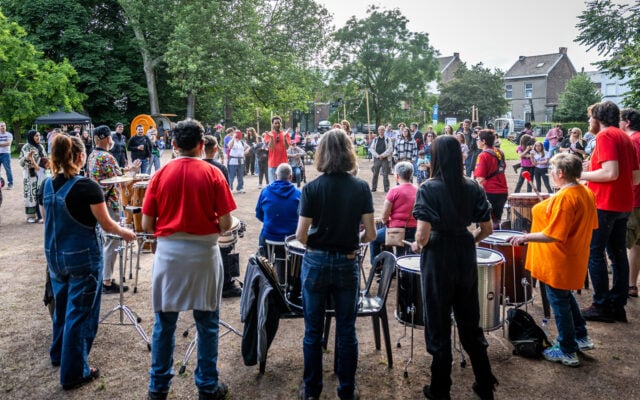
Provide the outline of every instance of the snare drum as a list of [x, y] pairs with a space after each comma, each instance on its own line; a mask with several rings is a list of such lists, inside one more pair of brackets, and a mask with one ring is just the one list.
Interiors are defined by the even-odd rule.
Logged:
[[502, 254], [494, 250], [483, 248], [476, 248], [476, 256], [478, 271], [478, 290], [480, 314], [480, 327], [486, 331], [491, 331], [499, 328], [502, 324], [500, 310], [500, 303], [499, 296], [502, 285], [502, 270], [505, 260]]
[[532, 295], [531, 290], [527, 291], [526, 298], [524, 288], [522, 284], [522, 278], [527, 279], [528, 283], [531, 283], [531, 276], [530, 272], [525, 270], [525, 266], [527, 246], [514, 246], [510, 243], [506, 241], [509, 237], [525, 235], [521, 232], [504, 230], [496, 230], [479, 244], [481, 247], [488, 248], [498, 251], [504, 256], [505, 262], [503, 276], [504, 278], [502, 282], [506, 292], [502, 295], [509, 300], [504, 304], [521, 304], [532, 299]]
[[287, 255], [285, 283], [285, 298], [288, 304], [295, 310], [302, 312], [302, 307], [301, 273], [303, 256], [306, 250], [306, 246], [296, 239], [295, 235], [292, 235], [285, 238], [285, 248]]
[[410, 255], [397, 258], [396, 262], [398, 291], [397, 289], [397, 307], [395, 317], [400, 323], [415, 327], [424, 327], [423, 307], [421, 282], [420, 259], [420, 255]]
[[227, 231], [220, 234], [218, 240], [218, 244], [220, 248], [226, 248], [233, 247], [237, 242], [237, 235], [241, 225], [241, 221], [233, 215], [232, 218], [231, 228]]
[[[540, 201], [535, 193], [512, 193], [508, 198], [508, 202], [510, 209], [510, 216], [511, 228], [516, 231], [526, 233], [530, 232], [532, 220], [532, 216], [531, 212], [534, 205]], [[544, 199], [549, 197], [549, 193], [540, 193], [540, 196]]]

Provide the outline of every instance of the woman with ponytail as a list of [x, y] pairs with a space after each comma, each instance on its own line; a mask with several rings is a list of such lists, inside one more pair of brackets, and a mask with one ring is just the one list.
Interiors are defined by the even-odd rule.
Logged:
[[55, 301], [52, 342], [50, 349], [50, 358], [52, 366], [60, 366], [60, 382], [64, 390], [74, 389], [99, 377], [99, 369], [89, 367], [88, 355], [97, 332], [101, 297], [103, 260], [101, 239], [96, 230], [97, 222], [105, 231], [119, 236], [128, 241], [135, 240], [135, 233], [119, 225], [109, 217], [102, 189], [98, 184], [79, 174], [86, 161], [85, 147], [80, 138], [63, 135], [54, 137], [51, 154], [52, 178], [47, 178], [43, 184], [43, 199], [45, 222], [45, 253]]

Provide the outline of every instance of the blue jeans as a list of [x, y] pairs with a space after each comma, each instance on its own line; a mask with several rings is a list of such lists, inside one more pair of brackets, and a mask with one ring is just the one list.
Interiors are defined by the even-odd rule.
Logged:
[[546, 284], [545, 290], [550, 305], [553, 311], [558, 332], [558, 342], [562, 351], [566, 353], [574, 353], [580, 349], [575, 339], [584, 339], [587, 335], [586, 323], [581, 313], [577, 302], [574, 296], [570, 290], [555, 289]]
[[339, 379], [338, 394], [339, 398], [350, 398], [353, 394], [358, 356], [358, 343], [355, 326], [359, 288], [359, 272], [357, 258], [349, 259], [345, 254], [307, 249], [303, 259], [301, 279], [303, 312], [305, 323], [305, 333], [303, 342], [305, 391], [307, 396], [319, 397], [323, 387], [322, 366], [322, 344], [326, 305], [328, 300], [332, 297], [335, 310], [337, 349], [337, 374]]
[[275, 172], [277, 168], [268, 167], [268, 175], [269, 183], [275, 181]]
[[[614, 308], [622, 308], [627, 304], [629, 271], [629, 265], [626, 250], [626, 229], [629, 213], [606, 211], [598, 209], [598, 228], [593, 231], [588, 264], [589, 275], [592, 281], [593, 293], [593, 303], [599, 306], [610, 306]], [[609, 291], [609, 283], [605, 249], [611, 261], [612, 276], [613, 284]]]
[[293, 167], [292, 165], [292, 171], [295, 177], [297, 187], [300, 187], [301, 185], [301, 177], [302, 173], [301, 171], [301, 167], [297, 166]]
[[237, 184], [236, 191], [242, 191], [244, 186], [244, 180], [243, 182], [244, 174], [244, 164], [233, 165], [229, 164], [229, 171], [230, 189], [233, 189], [233, 184], [234, 180], [237, 176]]
[[[386, 226], [377, 230], [377, 234], [376, 239], [370, 242], [370, 260], [372, 267], [374, 264], [375, 257], [381, 253], [381, 246], [385, 245]], [[415, 236], [416, 228], [406, 228], [405, 235], [405, 240], [412, 242]], [[398, 255], [402, 255], [406, 254], [405, 248], [403, 247], [398, 249]]]
[[149, 160], [145, 158], [141, 158], [143, 159], [140, 159], [141, 163], [140, 172], [142, 174], [148, 174], [150, 173], [150, 169]]
[[6, 172], [7, 178], [7, 183], [9, 186], [13, 186], [13, 177], [11, 167], [11, 155], [8, 153], [0, 153], [0, 163], [4, 168]]
[[151, 158], [149, 169], [149, 173], [151, 173], [151, 167], [152, 165], [156, 172], [157, 171], [160, 169], [161, 165], [161, 161], [160, 156], [152, 155]]
[[[203, 311], [193, 310], [193, 315], [196, 323], [198, 339], [197, 348], [197, 366], [194, 372], [195, 383], [199, 391], [212, 393], [217, 390], [219, 373], [217, 369], [219, 329], [219, 310], [213, 311]], [[167, 393], [171, 385], [171, 380], [174, 375], [173, 367], [174, 363], [173, 356], [176, 325], [179, 312], [157, 312], [155, 316], [152, 339], [152, 351], [149, 387], [149, 391]]]

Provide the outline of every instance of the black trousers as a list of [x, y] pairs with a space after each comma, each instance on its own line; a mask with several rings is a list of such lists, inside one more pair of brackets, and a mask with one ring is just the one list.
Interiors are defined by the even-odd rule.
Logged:
[[496, 380], [492, 373], [486, 349], [488, 345], [479, 324], [478, 277], [474, 237], [469, 233], [444, 235], [433, 231], [428, 244], [421, 253], [421, 272], [425, 327], [425, 338], [428, 352], [434, 357], [431, 366], [431, 391], [435, 397], [445, 397], [449, 395], [451, 384], [452, 355], [451, 342], [451, 312], [453, 311], [462, 346], [469, 355], [478, 388], [482, 391], [491, 391]]

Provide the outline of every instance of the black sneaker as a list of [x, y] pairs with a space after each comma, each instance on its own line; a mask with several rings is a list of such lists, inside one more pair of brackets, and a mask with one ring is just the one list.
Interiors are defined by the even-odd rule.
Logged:
[[486, 400], [494, 400], [493, 388], [487, 389], [482, 389], [478, 384], [474, 382], [472, 386], [472, 390], [481, 398], [479, 399]]
[[[111, 294], [120, 293], [120, 285], [112, 281], [111, 285], [103, 285], [103, 294]], [[124, 285], [122, 286], [123, 292], [127, 292], [129, 290], [128, 286]]]
[[227, 288], [223, 288], [222, 295], [223, 298], [227, 298], [240, 297], [242, 293], [242, 289], [234, 285], [231, 286]]
[[423, 392], [424, 396], [428, 399], [435, 400], [449, 400], [451, 399], [450, 395], [442, 396], [438, 396], [433, 394], [431, 390], [430, 385], [425, 385], [423, 388]]
[[168, 397], [168, 393], [160, 392], [155, 392], [149, 391], [148, 393], [147, 400], [166, 400]]
[[611, 309], [611, 313], [615, 321], [620, 322], [626, 323], [628, 322], [626, 314], [624, 307], [620, 307], [616, 308], [615, 307]]
[[582, 315], [585, 320], [590, 321], [595, 321], [600, 322], [611, 323], [615, 322], [613, 314], [605, 307], [593, 304], [589, 307], [581, 310]]
[[215, 392], [199, 392], [198, 400], [224, 400], [228, 392], [228, 388], [227, 385], [221, 382], [218, 382], [218, 386]]

